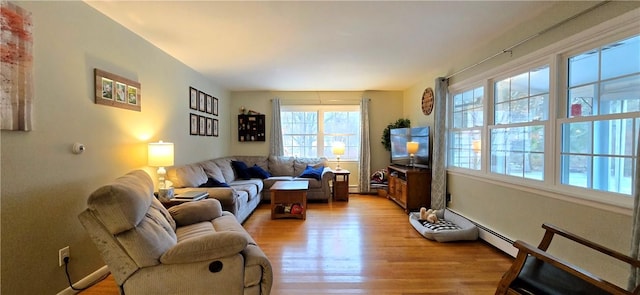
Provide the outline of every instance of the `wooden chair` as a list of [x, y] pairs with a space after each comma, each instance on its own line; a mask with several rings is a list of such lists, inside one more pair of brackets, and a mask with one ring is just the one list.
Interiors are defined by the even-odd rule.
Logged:
[[636, 267], [640, 267], [640, 260], [635, 259], [587, 240], [550, 224], [543, 224], [542, 227], [546, 230], [542, 240], [537, 248], [519, 240], [513, 243], [514, 247], [518, 248], [518, 254], [512, 266], [502, 277], [495, 294], [631, 294], [640, 294], [640, 286], [636, 286], [633, 290], [629, 291], [594, 275], [576, 266], [563, 261], [551, 255], [546, 252], [555, 234], [578, 243]]

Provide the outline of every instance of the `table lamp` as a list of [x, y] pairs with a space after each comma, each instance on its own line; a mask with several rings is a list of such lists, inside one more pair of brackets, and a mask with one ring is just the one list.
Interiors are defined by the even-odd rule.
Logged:
[[412, 168], [415, 164], [415, 153], [417, 153], [419, 146], [419, 144], [420, 143], [411, 141], [412, 142], [407, 142], [406, 146], [407, 148], [407, 152], [409, 153], [410, 157], [410, 166], [412, 166]]
[[340, 155], [343, 155], [345, 152], [345, 144], [341, 142], [335, 142], [332, 147], [332, 152], [337, 158], [337, 164], [336, 169], [337, 171], [342, 170], [339, 163], [340, 161]]
[[167, 143], [160, 141], [156, 143], [148, 143], [148, 165], [154, 167], [158, 167], [157, 173], [158, 175], [158, 185], [159, 189], [166, 189], [166, 184], [165, 179], [166, 173], [165, 166], [172, 166], [174, 163], [174, 143]]

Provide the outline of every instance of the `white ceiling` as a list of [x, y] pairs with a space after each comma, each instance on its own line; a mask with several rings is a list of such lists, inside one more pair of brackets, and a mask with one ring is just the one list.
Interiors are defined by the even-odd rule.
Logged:
[[212, 80], [217, 84], [232, 91], [249, 90], [311, 91], [336, 90], [404, 90], [419, 82], [430, 68], [444, 68], [450, 61], [483, 45], [524, 21], [534, 17], [551, 6], [553, 2], [521, 1], [326, 1], [160, 1], [85, 1], [91, 6]]

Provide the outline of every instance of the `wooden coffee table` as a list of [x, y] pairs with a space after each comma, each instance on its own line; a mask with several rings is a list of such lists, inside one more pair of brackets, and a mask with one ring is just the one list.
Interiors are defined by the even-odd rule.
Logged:
[[[306, 220], [306, 214], [308, 181], [276, 181], [270, 189], [271, 193], [271, 219], [282, 218], [297, 218]], [[292, 208], [295, 203], [302, 207], [300, 213], [285, 212], [286, 208]]]

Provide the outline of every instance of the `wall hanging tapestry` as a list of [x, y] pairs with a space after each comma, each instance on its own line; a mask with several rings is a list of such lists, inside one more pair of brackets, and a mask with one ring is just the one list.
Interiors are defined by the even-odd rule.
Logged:
[[0, 1], [0, 25], [1, 29], [0, 40], [0, 130], [13, 130], [28, 131], [32, 129], [33, 72], [32, 42], [33, 44], [31, 13], [14, 4], [4, 1]]

